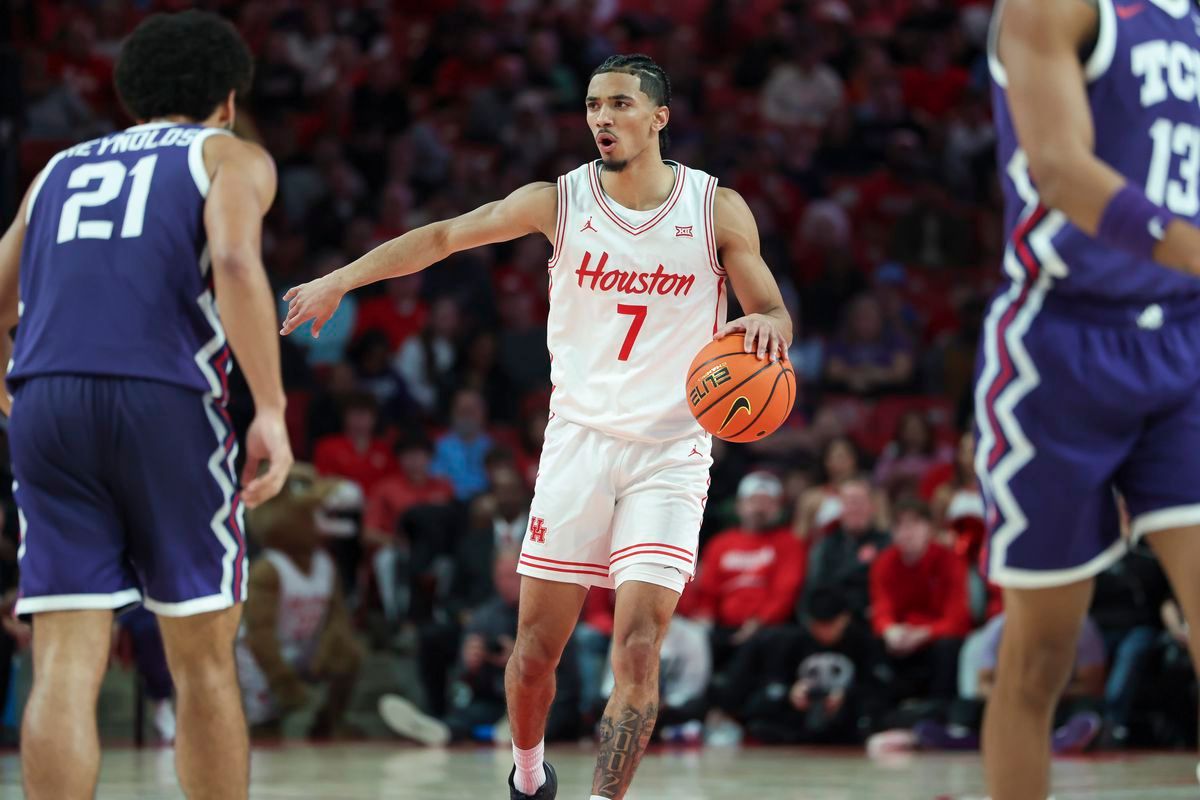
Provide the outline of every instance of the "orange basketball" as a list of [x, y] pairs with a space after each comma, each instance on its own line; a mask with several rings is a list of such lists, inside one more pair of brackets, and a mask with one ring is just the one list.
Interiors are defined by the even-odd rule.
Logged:
[[744, 352], [744, 337], [740, 333], [727, 336], [706, 345], [695, 357], [688, 372], [685, 390], [689, 407], [700, 425], [713, 435], [730, 442], [752, 442], [763, 438], [776, 430], [789, 415], [796, 399], [796, 378], [790, 364], [783, 361], [759, 360], [755, 353]]

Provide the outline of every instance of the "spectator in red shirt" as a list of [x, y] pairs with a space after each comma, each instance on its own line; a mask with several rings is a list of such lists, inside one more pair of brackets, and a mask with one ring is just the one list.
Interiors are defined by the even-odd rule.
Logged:
[[343, 409], [343, 433], [323, 437], [316, 442], [313, 463], [323, 475], [336, 475], [355, 482], [368, 495], [382, 477], [396, 470], [396, 462], [389, 445], [375, 434], [378, 417], [377, 405], [373, 396], [366, 394], [356, 394], [349, 399]]
[[922, 47], [920, 65], [904, 68], [901, 72], [905, 103], [908, 107], [929, 118], [940, 119], [956, 106], [968, 86], [969, 76], [965, 70], [952, 63], [948, 44], [945, 37], [933, 36], [927, 38]]
[[411, 275], [392, 279], [384, 282], [384, 294], [364, 301], [359, 308], [354, 335], [356, 339], [373, 329], [379, 330], [387, 336], [390, 351], [396, 351], [404, 341], [421, 330], [427, 315], [427, 308], [420, 298], [421, 280], [419, 276]]
[[965, 564], [951, 549], [933, 541], [934, 528], [928, 506], [916, 499], [902, 499], [896, 506], [892, 546], [882, 553], [871, 567], [870, 584], [873, 629], [883, 640], [895, 673], [898, 698], [923, 696], [949, 700], [957, 695], [958, 652], [970, 627]]
[[424, 438], [413, 437], [401, 441], [396, 448], [399, 469], [379, 479], [368, 494], [364, 523], [367, 541], [387, 545], [395, 540], [401, 518], [410, 508], [420, 505], [432, 505], [450, 503], [454, 497], [454, 486], [447, 480], [430, 474], [433, 450], [432, 444]]
[[805, 553], [802, 542], [787, 527], [778, 525], [782, 508], [783, 488], [779, 479], [770, 473], [753, 472], [743, 478], [738, 488], [737, 507], [740, 526], [717, 534], [705, 547], [699, 565], [697, 581], [684, 604], [684, 614], [715, 623], [714, 641], [715, 661], [719, 662], [763, 627], [788, 622], [792, 617], [805, 573]]

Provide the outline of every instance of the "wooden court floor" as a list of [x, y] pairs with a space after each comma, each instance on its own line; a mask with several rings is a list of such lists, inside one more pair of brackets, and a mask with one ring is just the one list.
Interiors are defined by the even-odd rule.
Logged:
[[[979, 758], [965, 755], [905, 757], [886, 762], [874, 762], [854, 751], [750, 748], [746, 749], [696, 749], [653, 752], [646, 757], [628, 800], [982, 800]], [[378, 798], [408, 798], [412, 800], [506, 800], [510, 751], [482, 749], [423, 750], [402, 745], [368, 743], [317, 747], [295, 744], [254, 752], [252, 799], [303, 798], [317, 800], [374, 800]], [[1142, 754], [1118, 758], [1108, 757], [1056, 761], [1056, 800], [1145, 800], [1200, 797], [1195, 777], [1196, 757], [1186, 754]], [[175, 784], [170, 749], [106, 749], [99, 800], [158, 800], [183, 798]], [[587, 800], [594, 757], [586, 747], [551, 747], [547, 754], [561, 776], [559, 800]], [[10, 752], [0, 756], [0, 798], [22, 798], [18, 756]]]

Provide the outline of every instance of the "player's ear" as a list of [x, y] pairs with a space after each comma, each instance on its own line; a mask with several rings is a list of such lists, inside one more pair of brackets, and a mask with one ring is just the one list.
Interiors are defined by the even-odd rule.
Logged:
[[234, 125], [236, 114], [236, 90], [230, 90], [228, 95], [221, 105], [219, 113], [219, 124], [228, 130], [232, 130]]
[[656, 133], [662, 131], [667, 125], [669, 121], [670, 111], [669, 107], [665, 106], [659, 106], [655, 111], [652, 118], [652, 128]]

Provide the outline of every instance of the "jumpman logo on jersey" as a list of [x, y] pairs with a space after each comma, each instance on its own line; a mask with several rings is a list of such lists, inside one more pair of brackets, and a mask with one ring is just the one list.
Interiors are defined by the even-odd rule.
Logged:
[[702, 455], [694, 445], [692, 449], [692, 450], [688, 457], [695, 456], [702, 456]]
[[533, 543], [545, 544], [545, 536], [548, 532], [543, 518], [537, 517], [532, 517], [530, 523], [530, 542]]
[[592, 218], [590, 215], [584, 226], [580, 230], [580, 232], [590, 230], [595, 232], [599, 231], [592, 225]]

